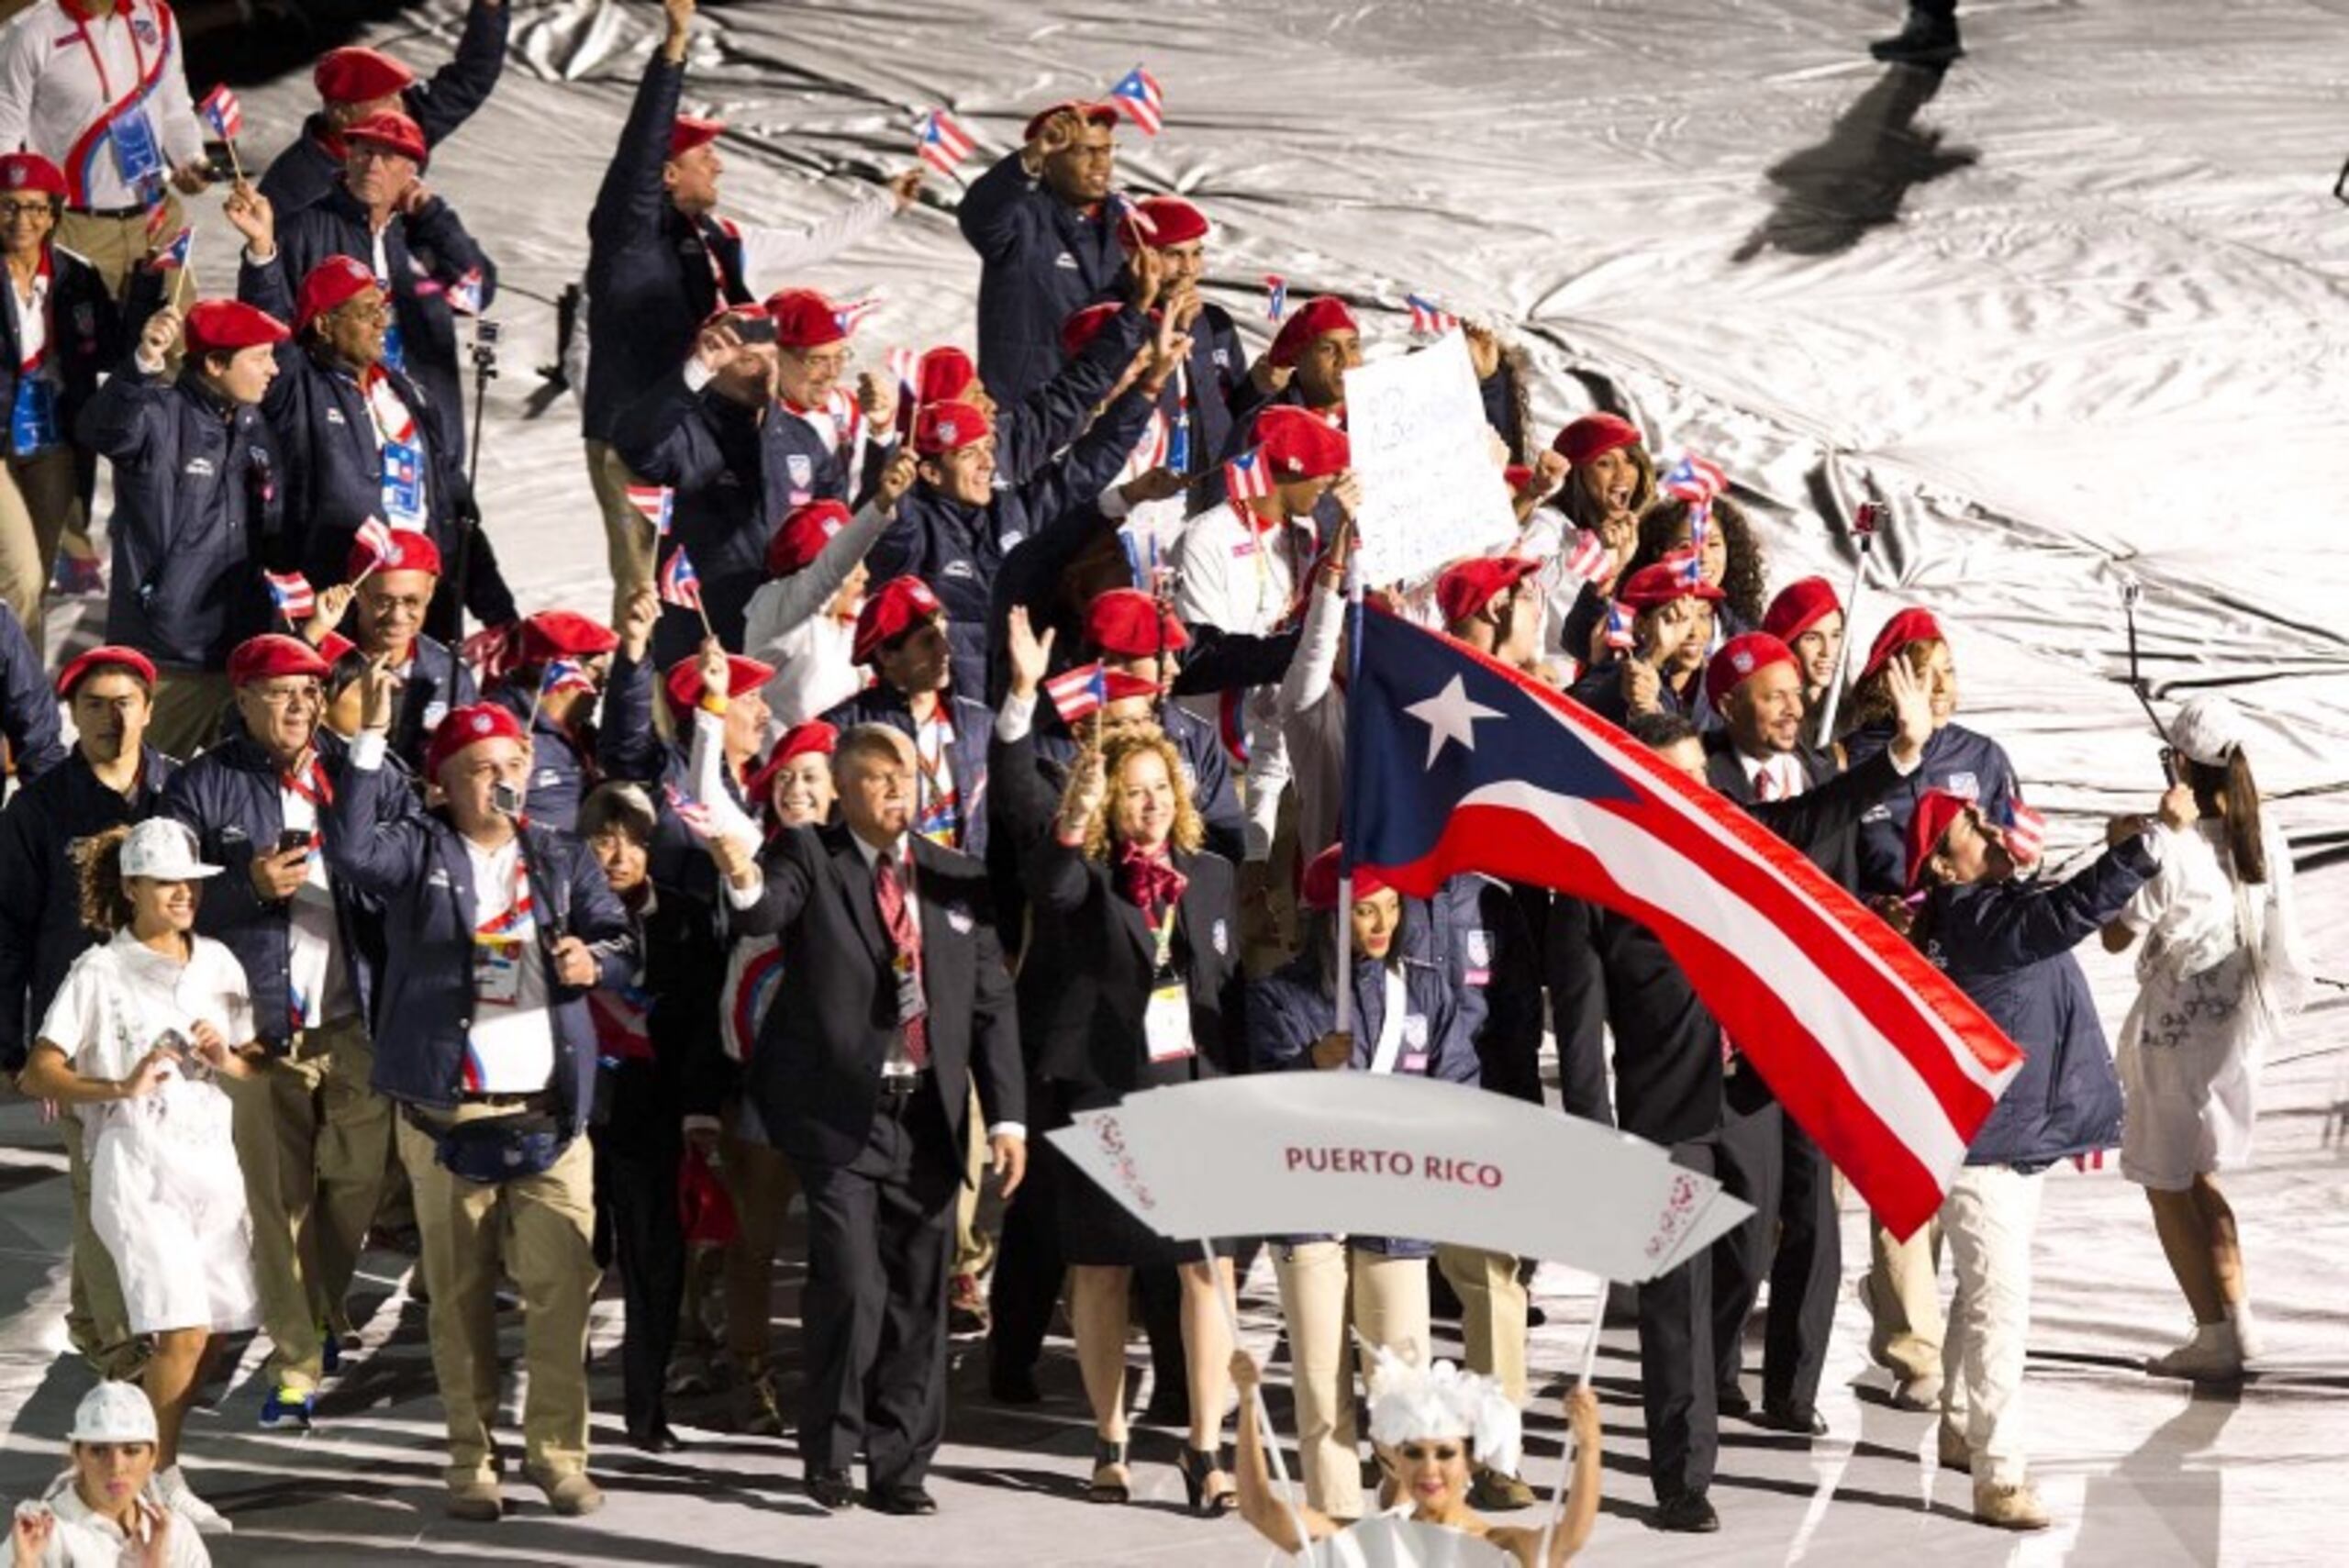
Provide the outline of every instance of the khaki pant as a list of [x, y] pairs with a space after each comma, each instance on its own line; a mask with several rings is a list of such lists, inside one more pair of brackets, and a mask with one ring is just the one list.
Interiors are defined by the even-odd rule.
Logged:
[[737, 1362], [746, 1368], [765, 1363], [770, 1354], [773, 1273], [782, 1225], [797, 1181], [786, 1158], [767, 1143], [738, 1137], [730, 1106], [723, 1120], [720, 1140], [721, 1171], [736, 1211], [737, 1237], [725, 1254], [728, 1348]]
[[1871, 1218], [1871, 1262], [1863, 1294], [1872, 1318], [1870, 1357], [1903, 1380], [1939, 1378], [1943, 1373], [1943, 1326], [1938, 1278], [1944, 1227], [1938, 1216], [1903, 1242]]
[[68, 1107], [57, 1122], [69, 1159], [69, 1176], [74, 1223], [67, 1324], [70, 1341], [102, 1379], [119, 1380], [134, 1377], [144, 1355], [144, 1342], [131, 1335], [116, 1263], [90, 1224], [91, 1174], [84, 1149], [84, 1130], [79, 1116]]
[[638, 591], [653, 584], [656, 556], [656, 537], [651, 524], [630, 503], [626, 493], [628, 486], [641, 484], [607, 443], [591, 439], [584, 443], [591, 484], [602, 517], [607, 537], [608, 567], [613, 585], [612, 626], [621, 625], [628, 603]]
[[165, 669], [159, 673], [147, 734], [147, 742], [173, 758], [188, 759], [217, 741], [224, 715], [233, 702], [233, 691], [224, 672]]
[[1965, 1437], [1976, 1485], [2013, 1485], [2024, 1483], [2027, 1468], [2021, 1408], [2032, 1288], [2032, 1241], [2044, 1186], [2043, 1177], [1997, 1165], [1964, 1167], [1939, 1212], [1956, 1278], [1943, 1356], [1943, 1422]]
[[[388, 1106], [366, 1086], [373, 1053], [356, 1016], [300, 1035], [285, 1055], [256, 1062], [253, 1075], [233, 1085], [234, 1133], [253, 1225], [255, 1266], [264, 1329], [273, 1343], [269, 1371], [280, 1388], [314, 1391], [320, 1378], [324, 1332], [349, 1329], [345, 1296], [382, 1188], [383, 1141], [388, 1130]], [[372, 1142], [375, 1151], [371, 1168], [364, 1151]]]
[[[524, 1367], [527, 1379], [523, 1419], [527, 1466], [548, 1479], [584, 1471], [589, 1451], [589, 1393], [585, 1367], [589, 1309], [602, 1278], [593, 1258], [593, 1159], [588, 1138], [574, 1137], [548, 1172], [486, 1185], [453, 1174], [437, 1163], [434, 1139], [401, 1116], [395, 1122], [395, 1140], [412, 1184], [429, 1301], [428, 1321], [434, 1371], [446, 1418], [449, 1455], [445, 1476], [451, 1486], [495, 1479], [496, 1463], [491, 1427], [497, 1412], [499, 1375], [495, 1295], [501, 1273], [511, 1276], [524, 1303]], [[502, 1113], [488, 1106], [462, 1106], [454, 1114], [458, 1121]]]
[[1274, 1248], [1275, 1271], [1292, 1356], [1299, 1463], [1309, 1506], [1336, 1518], [1360, 1518], [1364, 1508], [1355, 1418], [1355, 1349], [1349, 1325], [1365, 1340], [1427, 1365], [1431, 1340], [1426, 1259], [1394, 1258], [1332, 1240]]
[[71, 531], [87, 541], [72, 450], [59, 447], [28, 458], [10, 458], [0, 463], [0, 600], [17, 612], [37, 653], [43, 652], [43, 599], [61, 539]]
[[1439, 1246], [1436, 1263], [1461, 1300], [1464, 1358], [1470, 1371], [1497, 1379], [1512, 1402], [1522, 1407], [1527, 1398], [1528, 1291], [1518, 1274], [1518, 1259], [1507, 1254], [1453, 1246]]
[[983, 1215], [982, 1206], [990, 1174], [991, 1152], [985, 1129], [982, 1109], [974, 1085], [970, 1092], [967, 1112], [966, 1182], [957, 1195], [955, 1253], [951, 1273], [984, 1277], [994, 1264], [1000, 1218], [1000, 1205], [988, 1205], [995, 1212]]

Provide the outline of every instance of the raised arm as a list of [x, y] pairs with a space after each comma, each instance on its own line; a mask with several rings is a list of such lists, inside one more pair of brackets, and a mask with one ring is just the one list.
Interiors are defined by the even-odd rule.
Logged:
[[487, 100], [499, 80], [505, 61], [512, 11], [505, 0], [473, 0], [453, 57], [428, 80], [412, 85], [402, 95], [406, 110], [423, 132], [428, 145], [437, 144], [451, 134]]
[[694, 0], [663, 0], [666, 30], [662, 44], [650, 58], [615, 151], [597, 193], [587, 224], [592, 244], [655, 243], [662, 210], [669, 201], [663, 180], [671, 128], [678, 111]]

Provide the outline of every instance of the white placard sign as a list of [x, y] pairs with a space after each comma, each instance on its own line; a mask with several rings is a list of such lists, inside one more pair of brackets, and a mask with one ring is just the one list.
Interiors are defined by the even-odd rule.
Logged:
[[1364, 583], [1374, 585], [1416, 584], [1455, 559], [1489, 552], [1516, 539], [1519, 528], [1504, 480], [1491, 455], [1492, 440], [1463, 333], [1454, 330], [1430, 347], [1349, 370], [1345, 378], [1346, 414], [1353, 464], [1363, 492], [1359, 550]]

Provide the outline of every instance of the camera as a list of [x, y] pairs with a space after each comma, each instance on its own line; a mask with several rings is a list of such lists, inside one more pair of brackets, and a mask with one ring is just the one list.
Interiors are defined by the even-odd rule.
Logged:
[[501, 815], [511, 817], [519, 817], [523, 804], [521, 793], [509, 784], [501, 782], [493, 785], [491, 795], [492, 808]]

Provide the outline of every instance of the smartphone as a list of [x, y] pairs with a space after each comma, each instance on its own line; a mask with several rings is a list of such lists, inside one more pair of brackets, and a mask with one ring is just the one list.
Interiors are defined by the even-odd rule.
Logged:
[[518, 817], [522, 809], [522, 798], [520, 794], [512, 784], [501, 782], [493, 785], [491, 802], [494, 810], [507, 817]]
[[771, 317], [762, 313], [754, 316], [736, 316], [728, 317], [728, 323], [740, 341], [745, 344], [771, 344], [776, 342], [777, 333], [776, 324]]
[[2176, 752], [2172, 747], [2163, 747], [2159, 753], [2162, 769], [2167, 784], [2174, 786], [2180, 782], [2180, 771]]
[[314, 838], [310, 830], [285, 828], [281, 833], [276, 848], [276, 853], [282, 855], [296, 851], [307, 851], [311, 847]]

